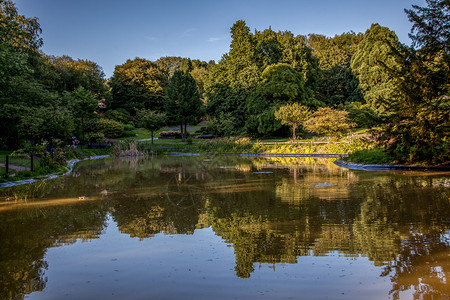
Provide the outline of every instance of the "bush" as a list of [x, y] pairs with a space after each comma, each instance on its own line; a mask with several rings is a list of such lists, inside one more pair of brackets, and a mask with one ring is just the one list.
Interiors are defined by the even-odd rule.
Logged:
[[86, 134], [86, 140], [91, 143], [97, 143], [102, 141], [106, 138], [105, 137], [104, 133], [100, 132], [93, 132]]
[[135, 129], [135, 126], [133, 124], [129, 123], [127, 124], [123, 124], [124, 130], [125, 131], [131, 131]]
[[100, 132], [104, 134], [106, 137], [115, 138], [121, 137], [123, 135], [124, 129], [123, 125], [117, 121], [105, 119], [100, 119], [99, 122], [98, 127]]
[[250, 139], [247, 137], [238, 138], [236, 137], [230, 137], [228, 138], [220, 138], [209, 141], [201, 141], [198, 145], [199, 150], [204, 152], [225, 153], [227, 152], [232, 153], [237, 153], [252, 152], [253, 146]]
[[129, 123], [131, 119], [130, 115], [129, 114], [126, 110], [120, 109], [116, 109], [118, 110], [108, 110], [106, 113], [107, 118], [111, 120], [125, 124]]
[[161, 139], [181, 139], [181, 132], [177, 130], [172, 130], [174, 131], [164, 131], [160, 132], [159, 137]]
[[356, 124], [350, 122], [348, 118], [348, 112], [344, 111], [336, 110], [332, 108], [328, 107], [323, 107], [325, 108], [320, 108], [312, 114], [312, 116], [309, 120], [305, 122], [305, 126], [307, 130], [311, 132], [315, 132], [321, 134], [325, 134], [329, 136], [340, 136], [344, 132], [346, 132], [356, 125]]
[[371, 128], [380, 123], [380, 118], [376, 111], [371, 108], [369, 104], [364, 104], [357, 102], [352, 102], [347, 104], [342, 108], [349, 113], [349, 117], [352, 121], [356, 123], [357, 127], [362, 128], [362, 127]]
[[344, 159], [347, 161], [356, 163], [373, 164], [384, 164], [393, 163], [395, 159], [394, 158], [394, 157], [385, 152], [381, 149], [371, 149], [369, 150], [364, 150], [356, 151], [353, 153], [349, 155], [350, 156]]
[[97, 132], [98, 130], [99, 123], [99, 119], [89, 119], [91, 120], [86, 120], [83, 127], [85, 133]]

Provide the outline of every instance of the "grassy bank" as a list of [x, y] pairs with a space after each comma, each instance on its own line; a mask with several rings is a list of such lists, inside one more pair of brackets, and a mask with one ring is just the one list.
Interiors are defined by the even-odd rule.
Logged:
[[308, 140], [310, 141], [280, 142], [272, 142], [268, 143], [260, 140], [252, 141], [248, 138], [222, 138], [209, 141], [202, 141], [197, 144], [198, 152], [215, 153], [271, 153], [275, 154], [280, 153], [289, 153], [322, 154], [326, 153], [333, 154], [347, 154], [358, 150], [367, 149], [371, 147], [369, 143], [359, 139], [347, 140], [330, 142], [316, 141]]
[[395, 164], [398, 162], [392, 156], [386, 153], [382, 149], [376, 148], [374, 149], [365, 149], [354, 152], [349, 154], [349, 157], [344, 158], [344, 161], [355, 163], [366, 164], [376, 164], [380, 165], [391, 164]]
[[[110, 154], [112, 148], [98, 149], [74, 149], [71, 147], [64, 147], [63, 149], [58, 149], [52, 157], [49, 153], [38, 152], [38, 158], [34, 158], [34, 170], [30, 171], [31, 162], [30, 158], [23, 154], [17, 157], [15, 157], [13, 152], [9, 151], [0, 151], [0, 163], [4, 163], [6, 159], [6, 155], [10, 155], [10, 159], [9, 162], [10, 166], [8, 174], [6, 174], [6, 167], [0, 167], [0, 183], [28, 179], [40, 179], [52, 174], [63, 174], [68, 170], [67, 165], [67, 161], [73, 159], [80, 159], [91, 156]], [[24, 167], [29, 168], [26, 170], [14, 170], [12, 166]]]
[[[255, 140], [245, 137], [236, 137], [220, 138], [209, 140], [191, 139], [187, 142], [182, 142], [178, 139], [160, 139], [152, 141], [137, 142], [135, 138], [126, 140], [116, 141], [112, 147], [103, 149], [86, 149], [67, 147], [58, 150], [58, 157], [41, 156], [40, 160], [35, 160], [35, 170], [32, 172], [28, 170], [20, 171], [11, 170], [7, 175], [5, 169], [0, 169], [0, 182], [11, 181], [34, 178], [41, 178], [51, 174], [57, 174], [67, 172], [67, 161], [73, 159], [81, 159], [85, 157], [108, 154], [115, 154], [121, 156], [133, 153], [140, 155], [158, 155], [173, 152], [194, 153], [192, 152], [221, 154], [228, 153], [260, 153], [275, 154], [284, 153], [291, 154], [295, 153], [310, 154], [341, 154], [360, 153], [356, 156], [352, 156], [349, 161], [365, 163], [388, 163], [386, 159], [367, 160], [367, 156], [372, 145], [367, 140], [353, 136], [338, 140], [326, 138], [318, 138], [305, 140], [291, 141], [285, 138], [259, 140]], [[15, 160], [19, 166], [30, 166], [30, 160], [24, 159], [23, 161]], [[3, 162], [5, 157], [12, 153], [5, 151], [0, 151], [0, 162]]]

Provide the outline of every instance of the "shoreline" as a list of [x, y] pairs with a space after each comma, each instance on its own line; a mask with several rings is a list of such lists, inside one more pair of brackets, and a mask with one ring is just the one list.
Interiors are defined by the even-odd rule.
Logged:
[[[298, 157], [321, 158], [339, 158], [332, 163], [338, 166], [352, 170], [369, 171], [439, 171], [450, 172], [450, 166], [420, 166], [398, 165], [363, 164], [343, 161], [342, 157], [348, 157], [348, 154], [319, 154], [281, 153], [223, 153], [219, 155], [228, 156], [253, 157]], [[67, 166], [69, 170], [62, 174], [51, 174], [39, 179], [33, 179], [33, 178], [15, 181], [0, 183], [0, 188], [11, 187], [35, 182], [49, 179], [53, 179], [70, 174], [73, 170], [76, 163], [83, 161], [110, 157], [110, 155], [98, 155], [96, 156], [91, 156], [81, 159], [74, 159], [67, 162]], [[213, 155], [218, 155], [213, 153], [194, 153], [170, 152], [165, 154], [169, 156], [190, 156]]]
[[398, 165], [389, 165], [367, 164], [362, 164], [358, 163], [348, 162], [339, 159], [333, 162], [335, 165], [346, 168], [351, 170], [374, 171], [432, 171], [446, 171], [450, 172], [450, 166], [420, 166]]
[[90, 156], [86, 158], [80, 159], [74, 159], [67, 161], [67, 167], [70, 169], [65, 172], [66, 173], [60, 174], [51, 174], [47, 175], [43, 178], [35, 179], [27, 179], [15, 181], [0, 183], [0, 188], [3, 188], [16, 186], [35, 182], [49, 179], [53, 179], [70, 174], [73, 170], [75, 164], [79, 162], [89, 160], [106, 158], [110, 156], [111, 155], [99, 155], [97, 156]]
[[213, 153], [197, 153], [185, 152], [187, 153], [179, 152], [169, 152], [165, 155], [172, 156], [192, 156], [209, 155], [207, 156], [216, 155], [229, 156], [252, 157], [293, 157], [316, 158], [337, 158], [348, 157], [348, 154], [325, 154], [313, 153], [309, 154], [299, 153], [219, 153], [221, 154]]

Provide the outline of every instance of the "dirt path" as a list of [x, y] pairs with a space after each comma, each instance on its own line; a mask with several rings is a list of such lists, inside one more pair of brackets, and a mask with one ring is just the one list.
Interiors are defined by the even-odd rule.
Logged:
[[[30, 168], [28, 167], [19, 166], [15, 165], [9, 164], [9, 169], [11, 169], [17, 171], [30, 170]], [[0, 167], [5, 167], [5, 163], [0, 163]]]

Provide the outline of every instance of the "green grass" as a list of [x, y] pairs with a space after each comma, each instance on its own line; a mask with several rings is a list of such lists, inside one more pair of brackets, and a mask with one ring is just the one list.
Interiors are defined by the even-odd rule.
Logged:
[[[27, 157], [28, 158], [19, 157], [15, 157], [13, 156], [9, 158], [9, 164], [12, 165], [26, 167], [30, 168], [31, 166], [31, 158]], [[39, 165], [39, 159], [35, 157], [33, 162], [35, 166], [38, 165]]]
[[[2, 175], [6, 174], [6, 168], [4, 167], [0, 167], [0, 176], [4, 176]], [[14, 173], [14, 171], [10, 169], [9, 170], [8, 174], [10, 174]]]
[[[131, 136], [118, 138], [114, 138], [113, 140], [122, 141], [128, 141], [135, 140], [148, 139], [152, 138], [150, 133], [147, 129], [141, 128], [136, 128], [131, 132], [135, 135]], [[154, 132], [154, 138], [158, 138], [160, 132], [170, 130], [168, 129], [170, 128], [166, 126], [157, 131]], [[198, 129], [200, 129], [206, 126], [190, 125], [188, 127]], [[194, 134], [197, 130], [190, 129], [188, 128], [187, 130], [190, 134]], [[169, 127], [171, 128], [176, 127], [174, 126]], [[179, 130], [178, 127], [177, 130]]]
[[367, 149], [369, 150], [365, 150], [355, 151], [356, 152], [350, 154], [349, 157], [348, 157], [343, 160], [350, 162], [366, 164], [394, 164], [395, 162], [394, 158], [390, 155], [386, 153], [381, 149]]
[[95, 149], [88, 149], [84, 148], [82, 149], [78, 149], [78, 151], [81, 155], [81, 157], [95, 156], [102, 155], [110, 154], [111, 152], [111, 148]]
[[[1, 150], [0, 153], [0, 163], [5, 163], [6, 161], [6, 156], [9, 155], [9, 164], [18, 166], [27, 167], [29, 168], [31, 164], [30, 157], [26, 156], [25, 157], [21, 155], [19, 156], [11, 156], [12, 151]], [[35, 166], [39, 165], [39, 158], [35, 157], [34, 158], [34, 164]]]
[[13, 151], [1, 150], [0, 151], [0, 163], [4, 163], [6, 159], [7, 154], [8, 155]]
[[[130, 136], [118, 138], [113, 138], [113, 140], [122, 141], [137, 140], [142, 139], [146, 139], [151, 138], [151, 135], [149, 131], [143, 128], [137, 128], [132, 131], [132, 132], [134, 135], [135, 136]], [[155, 132], [155, 136], [153, 137], [158, 137], [157, 132]]]
[[[63, 166], [62, 166], [52, 168], [46, 167], [40, 167], [36, 168], [36, 170], [32, 172], [28, 170], [27, 170], [16, 172], [14, 176], [5, 176], [5, 169], [2, 174], [0, 170], [1, 177], [0, 175], [0, 183], [20, 180], [27, 179], [36, 179], [43, 178], [48, 175], [51, 174], [61, 174], [67, 171], [67, 167]], [[11, 171], [10, 174], [12, 173]]]

